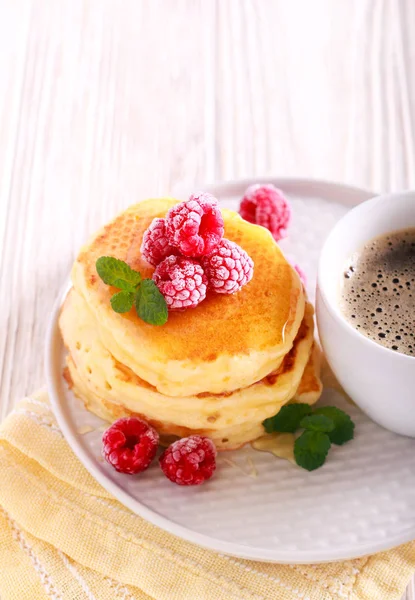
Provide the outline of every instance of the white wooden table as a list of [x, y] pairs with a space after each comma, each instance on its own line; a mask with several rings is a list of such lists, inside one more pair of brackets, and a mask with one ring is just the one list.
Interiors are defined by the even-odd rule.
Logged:
[[[311, 176], [353, 183], [378, 191], [415, 187], [415, 1], [407, 0], [127, 0], [0, 0], [0, 413], [3, 418], [22, 395], [43, 384], [42, 350], [47, 320], [53, 301], [79, 246], [93, 230], [125, 206], [141, 198], [172, 193], [179, 185], [256, 175]], [[415, 599], [414, 585], [405, 597]]]

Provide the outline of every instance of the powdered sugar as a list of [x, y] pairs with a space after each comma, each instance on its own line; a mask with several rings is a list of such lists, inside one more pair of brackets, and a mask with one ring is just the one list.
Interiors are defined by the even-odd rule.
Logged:
[[161, 292], [164, 295], [167, 305], [170, 310], [194, 307], [204, 300], [206, 296], [207, 286], [207, 279], [202, 267], [196, 260], [178, 256], [169, 256], [158, 265], [153, 275], [153, 279]]
[[159, 439], [157, 431], [144, 420], [136, 417], [121, 418], [105, 431], [102, 438], [103, 444], [103, 456], [116, 470], [123, 473], [134, 474], [144, 471], [150, 464], [156, 455]]
[[237, 244], [226, 239], [222, 239], [215, 251], [208, 257], [202, 259], [202, 263], [209, 281], [209, 285], [212, 290], [218, 293], [232, 294], [238, 291], [252, 279], [254, 266], [252, 260], [246, 252]]
[[213, 251], [223, 236], [224, 230], [223, 219], [216, 199], [208, 193], [200, 193], [191, 195], [188, 201], [182, 202], [170, 209], [166, 217], [166, 231], [169, 244], [179, 250], [182, 255], [189, 257], [196, 257], [206, 255]]
[[216, 468], [216, 449], [214, 443], [208, 438], [203, 436], [195, 435], [187, 438], [183, 438], [173, 443], [164, 452], [160, 458], [160, 465], [164, 473], [171, 481], [180, 485], [199, 485], [211, 477]]
[[170, 255], [177, 254], [179, 253], [174, 247], [169, 244], [166, 232], [166, 224], [165, 219], [159, 218], [155, 218], [145, 232], [143, 238], [141, 248], [141, 252], [145, 259], [151, 264], [155, 266], [161, 262], [165, 258]]
[[269, 184], [258, 184], [248, 187], [241, 201], [240, 208], [240, 215], [249, 222], [260, 225], [268, 229], [271, 233], [276, 241], [278, 241], [287, 236], [287, 229], [291, 219], [291, 209], [288, 202], [284, 196], [282, 191]]

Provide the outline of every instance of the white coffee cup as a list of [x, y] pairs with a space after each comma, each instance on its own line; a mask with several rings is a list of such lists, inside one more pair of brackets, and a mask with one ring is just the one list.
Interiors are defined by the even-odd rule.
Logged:
[[327, 238], [320, 257], [317, 282], [316, 312], [320, 339], [328, 362], [339, 382], [350, 397], [371, 419], [387, 429], [399, 434], [415, 437], [415, 357], [402, 354], [378, 344], [356, 330], [346, 319], [340, 309], [340, 290], [341, 280], [349, 257], [374, 237], [401, 229], [415, 227], [415, 192], [405, 192], [376, 197], [359, 205], [344, 216], [336, 225]]

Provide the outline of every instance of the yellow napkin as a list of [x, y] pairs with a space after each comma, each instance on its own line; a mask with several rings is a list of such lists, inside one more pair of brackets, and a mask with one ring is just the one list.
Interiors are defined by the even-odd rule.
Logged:
[[378, 555], [340, 563], [301, 566], [268, 564], [227, 557], [200, 548], [166, 533], [127, 510], [104, 490], [88, 473], [74, 455], [63, 438], [52, 413], [45, 393], [40, 393], [21, 402], [0, 428], [0, 596], [2, 600], [40, 600], [46, 598], [69, 600], [275, 600], [341, 600], [391, 600], [400, 598], [415, 567], [415, 542]]

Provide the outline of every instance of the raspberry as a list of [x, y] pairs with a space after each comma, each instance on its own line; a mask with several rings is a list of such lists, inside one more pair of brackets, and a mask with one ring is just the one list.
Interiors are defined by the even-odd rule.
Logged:
[[135, 474], [146, 470], [156, 455], [159, 440], [159, 436], [156, 430], [145, 421], [136, 417], [130, 417], [128, 418], [121, 418], [111, 425], [104, 433], [102, 438], [103, 444], [103, 456], [116, 470], [122, 473]]
[[206, 298], [207, 280], [206, 276], [202, 267], [197, 261], [192, 259], [174, 255], [166, 258], [157, 266], [153, 274], [153, 279], [161, 292], [164, 296], [169, 310], [176, 309], [195, 307]]
[[222, 216], [216, 200], [213, 196], [207, 193], [200, 193], [191, 195], [189, 200], [181, 203], [171, 208], [168, 212], [166, 218], [166, 230], [169, 243], [177, 248], [184, 256], [195, 257], [206, 255], [213, 251], [223, 236], [224, 230], [224, 225]]
[[208, 437], [194, 435], [189, 437], [178, 440], [172, 444], [164, 451], [159, 460], [161, 468], [168, 479], [179, 485], [198, 485], [211, 478], [216, 468], [216, 449], [214, 444]]
[[238, 291], [253, 278], [253, 262], [250, 256], [239, 246], [235, 243], [226, 239], [222, 239], [217, 248], [209, 256], [202, 259], [202, 264], [208, 279], [210, 288], [217, 293], [232, 294]]
[[282, 192], [270, 184], [268, 185], [253, 185], [247, 188], [244, 196], [241, 201], [240, 208], [240, 215], [249, 222], [260, 225], [268, 229], [271, 233], [276, 241], [278, 241], [286, 236], [291, 216], [291, 210], [289, 205]]
[[301, 281], [304, 286], [305, 288], [307, 284], [307, 278], [305, 273], [302, 269], [298, 264], [295, 264], [294, 267], [295, 270], [299, 276]]
[[144, 233], [143, 239], [141, 247], [141, 252], [145, 259], [151, 264], [155, 266], [159, 264], [163, 259], [170, 255], [177, 254], [177, 251], [169, 244], [166, 233], [166, 224], [165, 219], [159, 218], [155, 218]]

